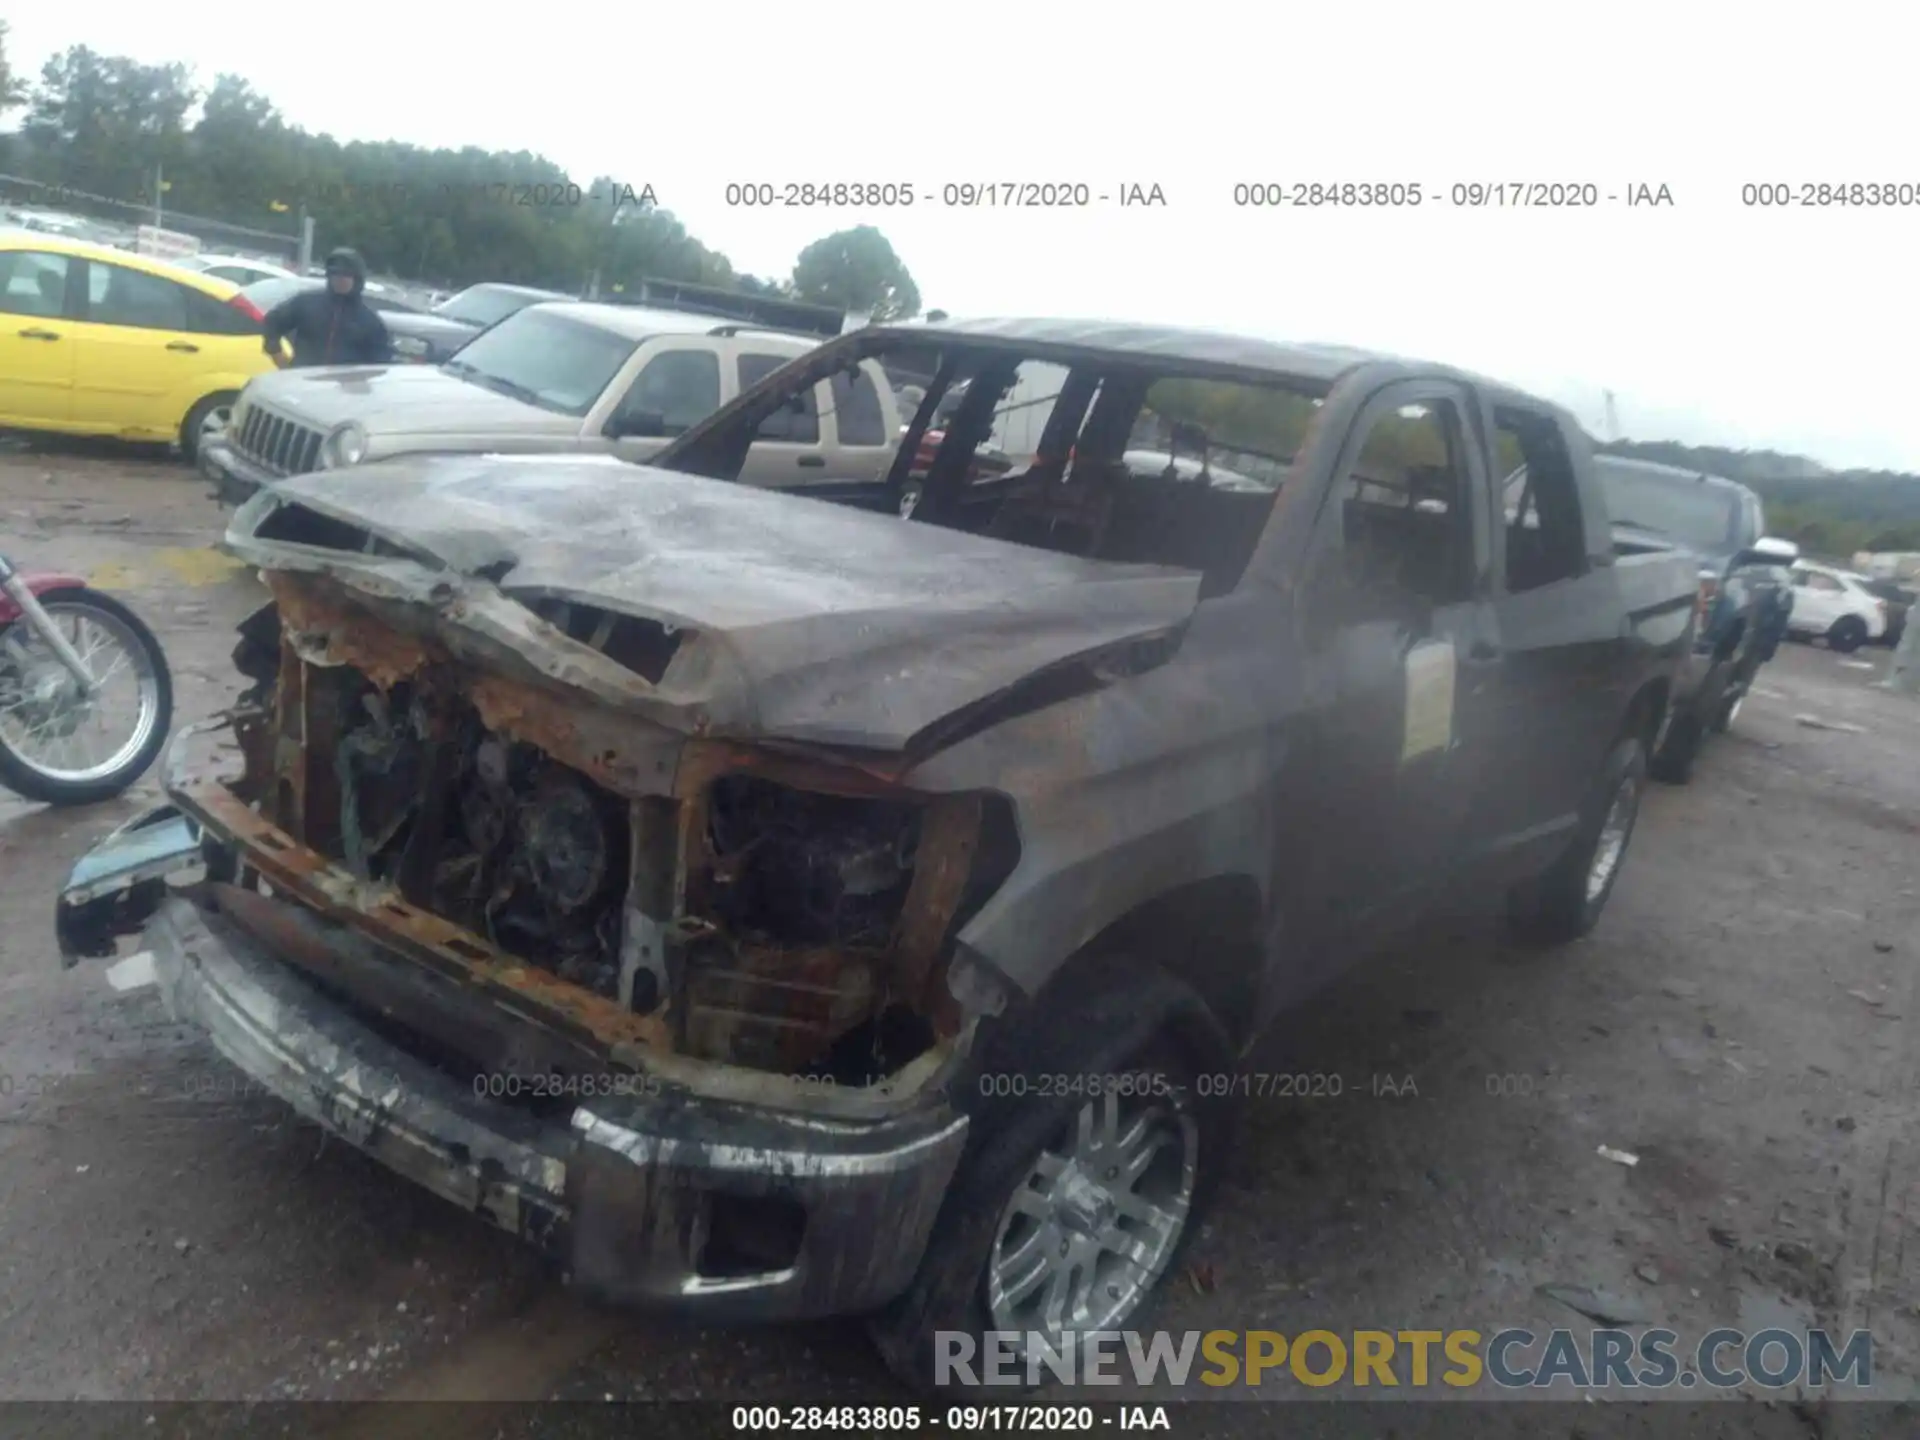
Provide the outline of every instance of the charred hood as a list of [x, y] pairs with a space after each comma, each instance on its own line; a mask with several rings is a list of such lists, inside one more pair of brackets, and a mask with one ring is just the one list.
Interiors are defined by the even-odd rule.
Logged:
[[476, 624], [499, 605], [541, 621], [490, 626], [491, 635], [557, 675], [550, 658], [587, 638], [608, 657], [622, 652], [607, 641], [624, 624], [631, 707], [681, 731], [898, 752], [1031, 681], [1177, 631], [1197, 604], [1199, 576], [1171, 568], [1093, 562], [810, 499], [599, 458], [478, 456], [405, 459], [291, 478], [256, 496], [234, 516], [226, 548], [266, 570], [320, 571], [352, 589], [433, 606], [452, 625]]

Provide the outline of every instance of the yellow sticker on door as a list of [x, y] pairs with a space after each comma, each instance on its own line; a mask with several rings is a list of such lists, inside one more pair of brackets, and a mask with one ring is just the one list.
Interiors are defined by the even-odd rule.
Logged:
[[1410, 649], [1405, 660], [1405, 720], [1402, 763], [1425, 754], [1446, 750], [1452, 742], [1456, 668], [1456, 651], [1450, 640], [1421, 642]]

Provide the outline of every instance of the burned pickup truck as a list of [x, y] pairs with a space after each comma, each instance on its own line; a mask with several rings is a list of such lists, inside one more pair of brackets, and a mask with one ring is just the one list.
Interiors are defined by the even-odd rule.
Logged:
[[[298, 1112], [458, 1204], [545, 1247], [597, 1294], [722, 1319], [862, 1313], [899, 1374], [931, 1385], [936, 1331], [1024, 1330], [1049, 1339], [1126, 1326], [1173, 1265], [1220, 1170], [1233, 1118], [1231, 1072], [1270, 1018], [1445, 895], [1494, 896], [1527, 935], [1564, 942], [1593, 927], [1617, 877], [1693, 619], [1693, 561], [1616, 547], [1584, 438], [1564, 413], [1504, 386], [1427, 364], [1191, 332], [1073, 322], [986, 321], [942, 327], [939, 368], [883, 488], [903, 488], [943, 392], [966, 383], [907, 519], [886, 494], [848, 505], [734, 483], [765, 417], [820, 382], [928, 338], [924, 327], [861, 329], [782, 368], [640, 467], [601, 457], [423, 457], [291, 478], [241, 507], [224, 542], [272, 591], [235, 653], [252, 691], [175, 742], [165, 809], [132, 824], [82, 861], [59, 905], [69, 961], [142, 928], [169, 1005]], [[1038, 366], [1058, 382], [1030, 462], [991, 484], [976, 483], [996, 404]], [[1145, 411], [1209, 440], [1212, 463], [1169, 478], [1125, 460]], [[1489, 436], [1519, 447], [1530, 479], [1506, 520]]]

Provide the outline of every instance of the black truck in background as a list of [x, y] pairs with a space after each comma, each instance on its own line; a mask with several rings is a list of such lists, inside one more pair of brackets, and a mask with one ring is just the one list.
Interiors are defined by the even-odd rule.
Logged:
[[1673, 717], [1664, 741], [1652, 759], [1652, 774], [1671, 783], [1685, 783], [1707, 735], [1730, 729], [1759, 669], [1774, 656], [1786, 633], [1793, 602], [1790, 569], [1800, 554], [1795, 543], [1767, 536], [1761, 499], [1750, 489], [1723, 477], [1618, 456], [1598, 455], [1594, 466], [1615, 523], [1623, 535], [1648, 534], [1684, 548], [1699, 560], [1695, 644], [1676, 691]]

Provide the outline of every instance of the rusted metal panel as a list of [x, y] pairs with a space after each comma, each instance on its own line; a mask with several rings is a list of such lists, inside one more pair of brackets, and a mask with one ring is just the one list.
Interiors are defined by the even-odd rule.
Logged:
[[305, 748], [305, 670], [290, 643], [282, 642], [281, 682], [275, 694], [273, 768], [276, 779], [270, 813], [291, 834], [304, 834], [305, 787], [307, 772]]
[[196, 820], [244, 846], [246, 862], [279, 892], [510, 1006], [521, 1007], [572, 1035], [592, 1041], [609, 1052], [620, 1045], [666, 1046], [669, 1040], [659, 1019], [625, 1011], [616, 1003], [512, 957], [477, 936], [402, 900], [384, 887], [369, 887], [246, 807], [223, 784], [202, 782], [177, 788], [169, 796]]
[[929, 996], [929, 982], [971, 875], [983, 819], [983, 805], [976, 794], [940, 798], [929, 807], [920, 833], [914, 876], [896, 933], [893, 949], [894, 962], [886, 983], [911, 1007], [919, 1011], [938, 999], [938, 992]]
[[727, 1058], [765, 1070], [790, 1073], [805, 1071], [838, 1038], [870, 1016], [876, 996], [875, 972], [883, 956], [857, 954], [843, 949], [741, 945], [728, 947], [689, 974], [686, 1013], [688, 1047], [691, 1053]]
[[519, 1013], [510, 1015], [491, 999], [444, 976], [410, 964], [378, 944], [313, 911], [230, 884], [213, 883], [204, 888], [210, 906], [286, 962], [353, 996], [362, 1004], [466, 1058], [478, 1073], [540, 1075], [593, 1073], [605, 1064], [599, 1047], [549, 1029]]
[[358, 602], [341, 586], [327, 579], [270, 571], [266, 575], [292, 645], [307, 663], [326, 667], [347, 665], [383, 691], [433, 668], [457, 675], [463, 692], [488, 727], [541, 748], [616, 793], [632, 796], [664, 793], [670, 789], [681, 739], [568, 694], [478, 670], [429, 638], [403, 633], [367, 604]]

